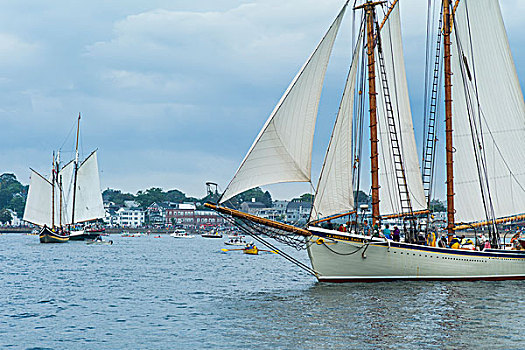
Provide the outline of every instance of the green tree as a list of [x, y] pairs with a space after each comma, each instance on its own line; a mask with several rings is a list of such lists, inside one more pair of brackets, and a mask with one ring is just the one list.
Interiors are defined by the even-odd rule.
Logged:
[[9, 224], [11, 223], [12, 217], [10, 213], [7, 209], [2, 209], [0, 212], [0, 222], [5, 224]]
[[442, 201], [435, 199], [430, 201], [430, 211], [433, 212], [442, 212], [446, 211], [446, 207], [444, 203]]
[[254, 201], [264, 203], [269, 208], [272, 204], [272, 199], [271, 195], [268, 191], [264, 192], [258, 187], [248, 190], [237, 195], [228, 201], [236, 208], [239, 208], [241, 203], [249, 201], [252, 201], [252, 199], [256, 199]]
[[314, 195], [313, 195], [309, 193], [305, 193], [300, 196], [301, 197], [294, 198], [293, 197], [292, 202], [313, 202]]

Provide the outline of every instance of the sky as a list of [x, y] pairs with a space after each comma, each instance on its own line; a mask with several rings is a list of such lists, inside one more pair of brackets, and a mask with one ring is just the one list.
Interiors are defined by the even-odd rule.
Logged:
[[[29, 183], [29, 167], [45, 174], [49, 172], [53, 150], [61, 149], [63, 159], [72, 158], [77, 115], [81, 113], [80, 152], [84, 157], [97, 148], [102, 189], [111, 188], [133, 193], [154, 186], [167, 190], [176, 188], [191, 196], [204, 197], [206, 180], [216, 182], [224, 190], [268, 116], [295, 75], [317, 44], [343, 5], [344, 0], [203, 0], [181, 1], [176, 0], [50, 1], [0, 0], [0, 172], [14, 173], [22, 183]], [[421, 144], [424, 64], [427, 0], [401, 1], [406, 66], [417, 142]], [[348, 67], [352, 15], [349, 11], [341, 30], [328, 71], [320, 107], [314, 148], [312, 178], [318, 177]], [[500, 0], [511, 47], [522, 86], [525, 78], [524, 0]], [[275, 198], [285, 199], [311, 190], [309, 183], [267, 186]]]

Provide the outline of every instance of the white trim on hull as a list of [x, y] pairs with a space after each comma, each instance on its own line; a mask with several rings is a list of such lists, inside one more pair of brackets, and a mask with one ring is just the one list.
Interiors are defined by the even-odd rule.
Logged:
[[[314, 270], [318, 273], [317, 277], [319, 281], [336, 282], [364, 282], [402, 280], [492, 280], [525, 279], [525, 252], [521, 254], [498, 252], [486, 252], [459, 250], [421, 246], [403, 243], [390, 242], [390, 246], [385, 242], [379, 242], [367, 245], [362, 236], [333, 231], [310, 228], [314, 236], [310, 237], [311, 244], [308, 248], [308, 253]], [[325, 238], [337, 236], [343, 239]]]

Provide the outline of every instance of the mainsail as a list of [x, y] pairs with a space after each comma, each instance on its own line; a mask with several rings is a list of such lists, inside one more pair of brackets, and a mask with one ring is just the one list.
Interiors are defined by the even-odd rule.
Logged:
[[470, 222], [515, 215], [525, 212], [525, 154], [521, 151], [525, 137], [525, 104], [507, 38], [498, 0], [480, 0], [472, 1], [462, 0], [455, 13], [454, 31], [451, 36], [453, 55], [452, 65], [453, 93], [454, 146], [455, 150], [454, 171], [456, 222]]
[[[75, 163], [71, 162], [65, 166], [59, 173], [65, 181], [63, 184], [63, 192], [65, 200], [65, 211], [67, 214], [66, 224], [71, 224], [73, 215], [72, 211], [74, 206], [75, 211], [74, 216], [74, 222], [82, 222], [102, 218], [105, 216], [100, 188], [97, 157], [96, 150], [79, 165], [77, 173], [76, 190], [75, 196], [73, 196], [74, 183], [74, 173]], [[73, 197], [75, 202], [73, 207]]]
[[[384, 59], [386, 76], [399, 143], [407, 186], [413, 211], [426, 210], [426, 201], [421, 176], [412, 120], [403, 53], [399, 5], [397, 2], [383, 26], [380, 34], [382, 51]], [[401, 213], [400, 200], [397, 181], [390, 134], [388, 130], [387, 109], [384, 93], [378, 93], [378, 106], [377, 110], [379, 131], [379, 154], [380, 214], [384, 215]], [[382, 87], [382, 82], [378, 81], [377, 86]], [[379, 60], [376, 65], [379, 72]], [[379, 76], [375, 79], [380, 80]]]
[[346, 3], [317, 47], [290, 85], [277, 105], [251, 147], [233, 178], [220, 199], [221, 203], [246, 190], [263, 185], [284, 182], [306, 182], [311, 180], [311, 157], [315, 125], [320, 97], [326, 70], [334, 42], [347, 5]]
[[43, 226], [46, 225], [52, 228], [52, 187], [51, 183], [35, 171], [31, 169], [31, 179], [28, 193], [24, 213], [23, 220], [34, 224]]
[[357, 41], [357, 46], [355, 50], [338, 113], [319, 180], [311, 214], [310, 221], [317, 218], [330, 216], [336, 214], [353, 210], [355, 205], [353, 192], [352, 169], [352, 121], [354, 109], [354, 99], [355, 95], [356, 79], [359, 64], [361, 49], [361, 36]]

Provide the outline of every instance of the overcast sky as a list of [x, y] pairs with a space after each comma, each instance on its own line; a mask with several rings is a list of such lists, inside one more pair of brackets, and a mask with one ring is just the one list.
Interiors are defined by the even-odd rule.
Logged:
[[[319, 41], [343, 4], [344, 0], [196, 0], [188, 1], [170, 0], [14, 1], [0, 0], [0, 172], [14, 172], [22, 183], [29, 183], [29, 166], [48, 174], [52, 151], [61, 148], [65, 158], [71, 157], [77, 114], [81, 112], [81, 151], [85, 156], [98, 147], [102, 189], [109, 187], [131, 192], [155, 186], [167, 189], [177, 188], [190, 195], [200, 197], [205, 195], [205, 181], [216, 181], [224, 189], [265, 121], [291, 80]], [[349, 11], [329, 69], [318, 120], [318, 136], [315, 140], [313, 178], [318, 176], [347, 69], [350, 49], [348, 39], [353, 15]], [[426, 0], [401, 1], [407, 71], [414, 117], [421, 117], [424, 64]], [[525, 77], [524, 0], [501, 0], [504, 17], [520, 80]], [[276, 198], [285, 198], [308, 191], [309, 185], [277, 185], [269, 188]], [[422, 131], [420, 122], [414, 121], [419, 144]]]

